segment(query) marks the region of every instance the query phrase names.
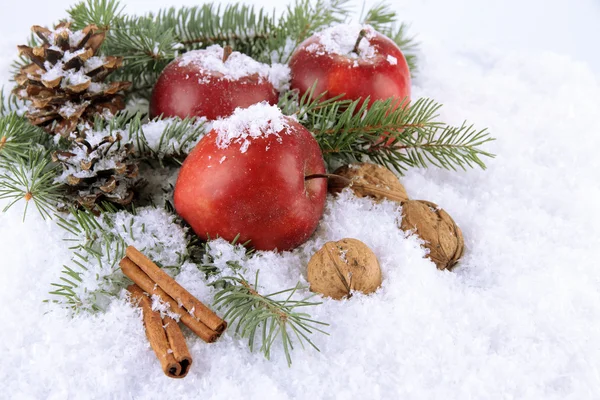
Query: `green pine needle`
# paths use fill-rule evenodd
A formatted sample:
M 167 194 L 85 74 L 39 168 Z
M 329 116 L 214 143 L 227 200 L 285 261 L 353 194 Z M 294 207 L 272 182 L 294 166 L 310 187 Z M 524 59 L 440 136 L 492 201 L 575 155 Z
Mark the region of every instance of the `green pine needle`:
M 0 159 L 7 159 L 14 160 L 18 158 L 26 158 L 33 144 L 45 141 L 47 134 L 40 129 L 32 125 L 25 119 L 17 115 L 15 111 L 4 115 L 0 115 Z
M 120 17 L 124 8 L 118 0 L 87 0 L 77 4 L 67 11 L 72 22 L 72 29 L 80 30 L 91 24 L 95 24 L 101 29 L 105 30 L 110 29 L 111 25 L 115 19 Z
M 0 199 L 8 199 L 9 203 L 2 211 L 6 211 L 19 201 L 25 201 L 23 220 L 25 218 L 29 205 L 32 201 L 43 218 L 51 218 L 51 212 L 55 210 L 62 194 L 61 185 L 54 182 L 58 174 L 58 167 L 50 161 L 48 151 L 41 149 L 31 149 L 24 158 L 18 158 L 14 160 L 0 159 Z
M 254 284 L 250 284 L 242 275 L 222 277 L 213 284 L 224 288 L 214 295 L 216 308 L 226 310 L 223 318 L 229 322 L 230 327 L 235 327 L 235 333 L 241 337 L 248 339 L 248 346 L 252 352 L 257 346 L 256 342 L 260 339 L 260 350 L 266 358 L 270 359 L 272 347 L 279 336 L 288 365 L 292 364 L 291 352 L 294 348 L 295 340 L 304 348 L 306 343 L 319 352 L 318 347 L 312 342 L 308 335 L 317 332 L 327 334 L 321 327 L 329 325 L 312 319 L 306 312 L 297 311 L 303 307 L 318 306 L 321 302 L 308 302 L 311 296 L 300 300 L 291 299 L 299 290 L 304 289 L 299 284 L 292 288 L 267 295 L 262 295 L 257 291 L 259 271 L 257 271 Z
M 452 170 L 477 166 L 485 168 L 482 157 L 495 157 L 484 149 L 486 143 L 494 140 L 486 129 L 478 130 L 472 126 L 464 124 L 459 127 L 452 127 L 438 120 L 441 105 L 430 99 L 422 98 L 410 104 L 405 102 L 398 106 L 393 99 L 376 101 L 367 107 L 368 102 L 361 99 L 354 101 L 334 99 L 323 100 L 324 93 L 315 97 L 314 86 L 300 98 L 294 93 L 284 96 L 280 102 L 281 109 L 289 115 L 294 114 L 302 124 L 313 133 L 323 152 L 324 158 L 328 164 L 357 162 L 367 160 L 384 165 L 402 174 L 409 167 L 426 167 L 430 165 Z

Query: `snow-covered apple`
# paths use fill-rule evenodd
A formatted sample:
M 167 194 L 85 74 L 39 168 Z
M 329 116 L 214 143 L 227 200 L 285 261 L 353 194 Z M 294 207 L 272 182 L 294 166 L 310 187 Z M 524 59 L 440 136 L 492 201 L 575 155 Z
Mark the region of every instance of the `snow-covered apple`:
M 325 173 L 324 160 L 318 144 L 310 132 L 294 119 L 283 115 L 277 107 L 263 102 L 244 109 L 238 109 L 228 118 L 215 121 L 212 129 L 198 144 L 182 165 L 175 188 L 174 205 L 180 216 L 189 223 L 198 236 L 204 239 L 220 237 L 230 241 L 238 235 L 241 242 L 250 240 L 253 247 L 259 250 L 291 250 L 307 240 L 315 230 L 323 213 L 327 189 L 326 179 L 305 179 L 308 175 Z
M 291 77 L 291 88 L 299 90 L 300 94 L 304 94 L 316 83 L 313 96 L 327 92 L 325 98 L 331 98 L 343 94 L 343 99 L 354 100 L 370 97 L 370 104 L 375 100 L 395 98 L 395 107 L 399 106 L 405 98 L 410 99 L 410 71 L 402 51 L 391 39 L 376 31 L 370 25 L 352 24 L 339 24 L 315 34 L 303 42 L 293 54 L 290 61 Z
M 278 91 L 287 78 L 289 68 L 280 64 L 269 65 L 260 63 L 245 55 L 214 44 L 206 49 L 187 52 L 173 61 L 163 70 L 153 89 L 150 104 L 150 116 L 154 117 L 162 115 L 166 117 L 205 117 L 210 120 L 230 116 L 237 107 L 244 108 L 262 101 L 275 105 L 278 100 Z

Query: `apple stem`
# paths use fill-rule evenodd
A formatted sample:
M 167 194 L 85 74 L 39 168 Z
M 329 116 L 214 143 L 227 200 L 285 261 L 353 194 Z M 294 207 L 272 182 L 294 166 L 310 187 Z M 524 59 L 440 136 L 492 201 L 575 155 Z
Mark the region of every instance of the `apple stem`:
M 222 60 L 224 64 L 230 56 L 232 54 L 233 50 L 231 46 L 228 45 L 224 47 L 223 55 L 223 59 Z
M 328 179 L 337 179 L 343 182 L 347 185 L 351 183 L 351 180 L 345 177 L 339 175 L 333 174 L 313 174 L 305 176 L 305 181 L 315 179 L 321 178 Z
M 365 29 L 362 29 L 359 33 L 359 35 L 357 39 L 354 47 L 352 51 L 358 55 L 360 55 L 359 45 L 363 38 L 366 36 L 367 32 Z

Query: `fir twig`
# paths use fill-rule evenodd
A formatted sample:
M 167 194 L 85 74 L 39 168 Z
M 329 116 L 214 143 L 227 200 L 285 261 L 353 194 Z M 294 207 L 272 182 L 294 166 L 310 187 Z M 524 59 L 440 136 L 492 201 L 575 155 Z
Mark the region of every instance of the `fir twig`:
M 130 126 L 129 130 L 132 139 L 136 145 L 136 150 L 139 157 L 156 159 L 160 161 L 166 158 L 181 162 L 187 155 L 205 132 L 205 120 L 189 118 L 185 119 L 173 118 L 165 120 L 157 118 L 137 127 Z M 157 129 L 157 127 L 164 128 L 159 138 L 151 141 L 148 137 L 148 133 L 152 130 Z
M 305 342 L 318 351 L 317 347 L 308 336 L 314 332 L 327 333 L 320 328 L 328 324 L 311 319 L 310 315 L 304 312 L 299 312 L 298 308 L 318 305 L 322 303 L 308 301 L 310 297 L 299 300 L 291 299 L 299 290 L 304 289 L 299 284 L 292 288 L 267 295 L 262 295 L 257 291 L 259 274 L 257 270 L 255 281 L 252 285 L 241 275 L 222 277 L 213 284 L 225 286 L 215 296 L 215 307 L 227 309 L 223 318 L 229 322 L 230 326 L 235 326 L 235 333 L 243 338 L 247 338 L 249 347 L 252 352 L 256 346 L 256 341 L 261 338 L 260 351 L 270 360 L 272 346 L 279 336 L 288 365 L 292 364 L 291 353 L 296 339 L 304 349 Z
M 124 66 L 112 75 L 111 79 L 133 81 L 133 95 L 148 98 L 152 86 L 163 68 L 181 52 L 203 48 L 214 44 L 227 45 L 262 62 L 286 62 L 297 45 L 313 33 L 334 23 L 344 21 L 348 16 L 348 0 L 318 0 L 314 2 L 307 0 L 297 0 L 280 19 L 276 19 L 275 13 L 245 5 L 235 4 L 223 7 L 210 4 L 192 7 L 171 8 L 140 16 L 129 16 L 123 13 L 119 2 L 115 0 L 89 0 L 78 4 L 69 10 L 74 28 L 80 29 L 90 23 L 109 28 L 103 47 L 103 53 L 124 57 Z
M 50 283 L 55 289 L 49 293 L 54 297 L 50 301 L 65 305 L 75 312 L 88 311 L 92 312 L 103 311 L 108 298 L 116 297 L 121 289 L 125 286 L 125 280 L 122 275 L 115 274 L 119 269 L 118 263 L 124 256 L 126 247 L 125 240 L 118 234 L 111 229 L 115 226 L 106 213 L 115 211 L 109 203 L 95 208 L 96 216 L 90 210 L 70 208 L 68 216 L 57 215 L 57 224 L 68 232 L 69 236 L 64 240 L 72 244 L 68 247 L 72 250 L 71 266 L 64 265 L 58 282 Z M 83 277 L 89 270 L 90 265 L 94 265 L 95 269 L 103 272 L 103 276 L 96 275 L 98 281 L 95 287 L 87 288 Z
M 441 105 L 432 100 L 422 98 L 410 104 L 400 103 L 392 99 L 376 101 L 368 105 L 370 99 L 353 101 L 333 99 L 321 102 L 322 96 L 314 96 L 314 87 L 298 100 L 293 94 L 283 98 L 280 103 L 285 113 L 295 114 L 301 123 L 314 134 L 328 163 L 337 162 L 355 162 L 367 159 L 394 169 L 402 174 L 408 167 L 425 167 L 432 165 L 448 169 L 463 168 L 477 166 L 486 168 L 482 158 L 495 156 L 481 148 L 488 142 L 494 140 L 486 130 L 477 130 L 471 125 L 464 124 L 459 127 L 451 127 L 438 120 Z
M 106 31 L 110 29 L 111 25 L 115 19 L 120 17 L 123 11 L 124 6 L 121 6 L 120 2 L 115 0 L 87 0 L 76 4 L 72 8 L 67 11 L 72 22 L 72 28 L 76 30 L 80 30 L 91 24 L 95 24 L 101 29 Z
M 18 158 L 26 158 L 30 149 L 37 143 L 44 143 L 48 135 L 39 128 L 32 125 L 25 119 L 17 115 L 15 111 L 5 115 L 0 115 L 0 160 L 5 159 L 9 159 L 14 160 Z
M 23 220 L 25 218 L 29 204 L 32 201 L 43 218 L 50 217 L 51 210 L 55 210 L 62 194 L 61 185 L 54 182 L 57 175 L 57 166 L 50 161 L 47 150 L 40 149 L 31 149 L 24 158 L 8 159 L 0 159 L 0 199 L 8 199 L 9 203 L 3 211 L 7 210 L 19 201 L 25 201 Z

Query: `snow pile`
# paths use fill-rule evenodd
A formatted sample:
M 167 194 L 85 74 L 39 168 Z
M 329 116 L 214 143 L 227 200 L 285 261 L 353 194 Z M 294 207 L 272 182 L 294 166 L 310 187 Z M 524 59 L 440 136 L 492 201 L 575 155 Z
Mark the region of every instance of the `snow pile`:
M 224 63 L 223 60 L 224 49 L 218 45 L 212 45 L 205 49 L 186 52 L 176 61 L 179 66 L 184 67 L 192 64 L 200 69 L 205 75 L 200 80 L 201 83 L 208 83 L 211 75 L 222 79 L 234 81 L 240 80 L 247 77 L 257 76 L 262 80 L 268 80 L 279 91 L 283 90 L 288 84 L 290 71 L 288 65 L 278 64 L 271 66 L 261 63 L 246 55 L 236 51 L 232 52 Z
M 341 24 L 335 25 L 316 34 L 319 40 L 315 43 L 310 44 L 305 50 L 315 53 L 319 55 L 330 54 L 335 54 L 345 56 L 353 59 L 365 61 L 374 58 L 376 55 L 375 48 L 371 45 L 369 40 L 375 36 L 376 32 L 370 25 L 353 23 L 349 24 Z M 364 31 L 364 38 L 359 42 L 358 51 L 358 55 L 354 50 L 357 40 L 361 34 Z
M 216 143 L 219 148 L 226 148 L 233 143 L 240 144 L 240 151 L 245 154 L 253 139 L 262 138 L 273 135 L 280 139 L 280 133 L 290 134 L 283 130 L 289 126 L 287 120 L 290 117 L 285 117 L 276 105 L 270 105 L 266 102 L 260 102 L 245 109 L 237 108 L 231 116 L 227 118 L 218 120 L 213 123 L 213 128 L 217 134 Z

